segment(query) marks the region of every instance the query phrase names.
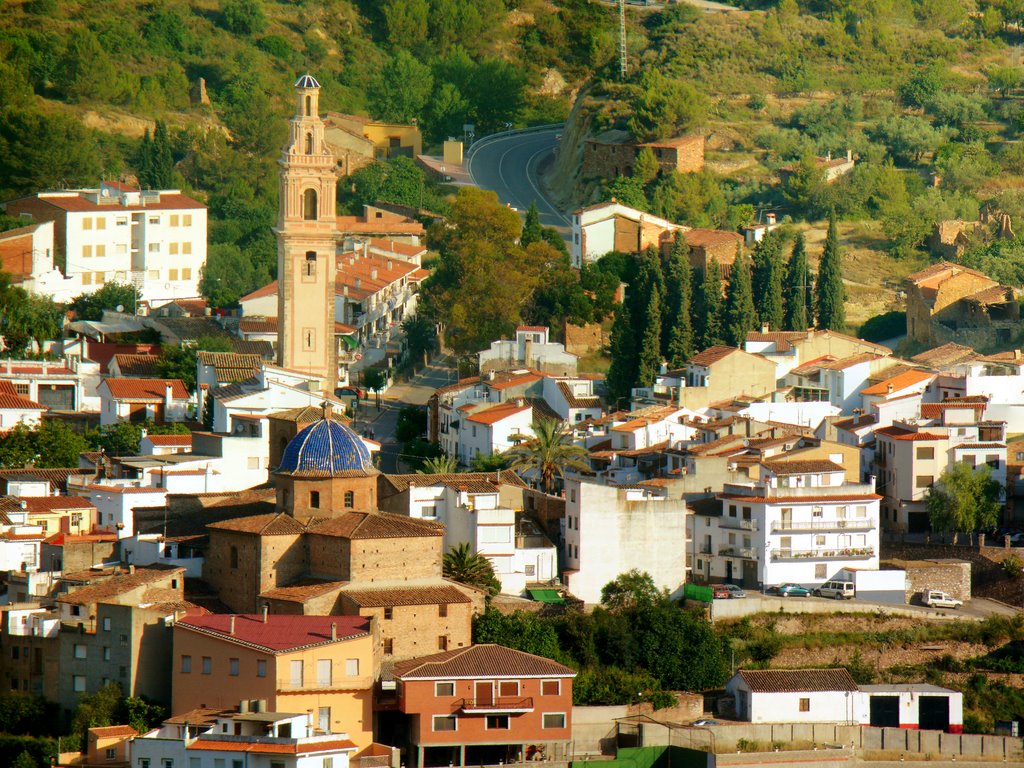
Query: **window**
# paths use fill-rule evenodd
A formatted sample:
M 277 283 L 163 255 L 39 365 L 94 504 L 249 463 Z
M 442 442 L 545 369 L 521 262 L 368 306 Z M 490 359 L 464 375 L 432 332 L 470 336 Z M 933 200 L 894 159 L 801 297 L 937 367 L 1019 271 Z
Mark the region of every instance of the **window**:
M 311 508 L 318 509 L 320 506 L 320 495 L 319 491 L 310 491 L 310 497 L 309 504 Z
M 323 758 L 323 763 L 322 768 L 333 768 L 333 758 Z
M 443 603 L 438 605 L 438 614 L 440 618 L 447 618 L 448 614 L 448 605 Z
M 313 137 L 312 133 L 307 133 L 305 137 L 305 154 L 310 155 L 313 153 Z
M 455 682 L 435 682 L 435 697 L 452 697 L 455 693 Z
M 127 226 L 128 222 L 127 217 L 116 217 L 116 226 Z
M 181 271 L 181 280 L 191 280 L 191 268 L 183 268 Z
M 74 659 L 87 659 L 87 649 L 85 645 L 81 644 L 74 644 Z
M 915 477 L 915 488 L 929 488 L 933 485 L 934 481 L 934 476 L 930 475 L 921 475 Z
M 316 661 L 317 679 L 317 683 L 321 686 L 329 686 L 332 682 L 332 677 L 333 667 L 331 659 L 320 659 Z
M 507 681 L 499 681 L 498 686 L 498 695 L 505 697 L 515 697 L 519 695 L 519 682 L 506 680 Z
M 111 651 L 109 646 L 104 646 L 102 649 L 102 655 L 103 661 L 111 661 Z
M 179 246 L 177 242 L 170 242 L 169 245 L 169 255 L 177 255 L 179 251 Z
M 393 607 L 385 607 L 383 612 L 383 616 L 384 620 L 389 620 L 393 619 Z
M 148 253 L 160 253 L 160 243 L 150 243 L 148 246 Z
M 163 758 L 161 764 L 163 768 L 173 768 L 174 764 L 173 758 Z
M 823 517 L 823 506 L 812 506 L 812 517 Z
M 934 447 L 917 446 L 915 454 L 917 460 L 930 460 L 934 459 Z
M 106 758 L 109 760 L 113 760 L 116 756 L 117 752 L 116 748 L 107 748 L 105 751 Z
M 203 656 L 202 659 L 202 674 L 207 675 L 212 673 L 212 658 Z
M 303 220 L 316 220 L 318 217 L 318 198 L 316 190 L 308 189 L 303 192 Z
M 349 509 L 354 508 L 354 491 L 346 491 L 344 495 L 344 508 Z
M 303 270 L 304 277 L 315 277 L 316 273 L 317 259 L 317 255 L 315 251 L 307 251 L 305 254 L 305 260 Z
M 485 719 L 485 730 L 508 730 L 510 726 L 508 715 L 488 715 Z
M 998 469 L 1000 465 L 1000 458 L 998 454 L 989 454 L 985 456 L 985 461 L 988 466 L 994 469 Z
M 106 230 L 106 219 L 103 217 L 97 217 L 95 221 L 97 231 L 98 230 Z
M 737 515 L 737 507 L 734 505 L 730 505 L 729 508 L 729 516 L 732 517 L 736 517 Z
M 229 676 L 239 676 L 239 663 L 240 663 L 238 658 L 229 658 Z
M 799 712 L 810 712 L 810 698 L 800 698 L 799 703 Z
M 350 658 L 346 660 L 346 675 L 349 677 L 355 677 L 359 675 L 360 671 L 359 658 Z
M 566 727 L 566 715 L 563 713 L 544 713 L 542 717 L 542 728 L 549 729 Z
M 257 677 L 266 677 L 266 660 L 257 660 Z
M 127 244 L 120 243 L 115 245 L 115 250 L 116 254 L 121 255 L 127 255 Z
M 169 226 L 174 227 L 179 227 L 179 216 L 173 213 L 170 217 L 170 221 Z
M 105 257 L 105 244 L 99 244 L 95 246 L 95 256 L 100 257 Z
M 128 643 L 128 638 L 127 634 L 119 634 L 119 643 L 121 647 L 127 647 Z
M 434 715 L 432 720 L 433 732 L 453 732 L 457 731 L 457 716 L 453 715 Z
M 393 654 L 393 639 L 389 638 L 383 638 L 383 652 L 385 655 L 389 655 Z
M 89 231 L 93 229 L 93 221 L 91 217 L 86 217 L 82 219 L 82 229 L 85 231 Z
M 123 678 L 128 676 L 127 675 L 127 667 L 125 666 L 120 666 L 119 669 L 119 676 Z
M 160 270 L 149 270 L 147 275 L 149 280 L 160 280 Z
M 160 215 L 152 215 L 148 217 L 148 223 L 154 225 L 160 225 Z
M 81 612 L 81 608 L 77 605 L 73 605 L 71 609 L 71 614 L 74 616 L 79 616 Z
M 181 244 L 181 253 L 185 255 L 191 255 L 192 251 L 192 242 L 185 242 Z
M 815 535 L 815 546 L 824 546 L 827 538 L 823 535 Z
M 105 281 L 105 272 L 93 272 L 93 280 L 94 284 L 99 285 L 103 285 Z
M 331 711 L 330 707 L 318 707 L 318 729 L 324 732 L 329 732 L 331 719 L 330 715 Z M 325 758 L 324 762 L 325 768 L 329 768 L 332 763 L 332 758 Z
M 444 651 L 448 650 L 448 639 L 446 635 L 439 635 L 437 646 L 439 651 Z
M 92 284 L 92 273 L 84 272 L 81 277 L 83 286 L 90 285 Z
M 93 247 L 90 245 L 84 245 L 82 249 L 82 257 L 87 258 L 92 257 L 93 251 Z
M 85 676 L 81 675 L 74 675 L 73 678 L 73 692 L 82 692 L 86 691 L 86 680 Z
M 560 680 L 545 680 L 541 681 L 541 695 L 548 696 L 555 696 L 560 695 Z
M 260 465 L 260 461 L 258 456 L 254 457 L 247 457 L 247 468 L 251 470 L 255 470 L 259 469 Z
M 179 270 L 173 268 L 169 270 L 169 275 L 168 279 L 171 281 L 178 281 Z
M 192 214 L 183 214 L 182 220 L 183 226 L 188 227 L 192 226 Z

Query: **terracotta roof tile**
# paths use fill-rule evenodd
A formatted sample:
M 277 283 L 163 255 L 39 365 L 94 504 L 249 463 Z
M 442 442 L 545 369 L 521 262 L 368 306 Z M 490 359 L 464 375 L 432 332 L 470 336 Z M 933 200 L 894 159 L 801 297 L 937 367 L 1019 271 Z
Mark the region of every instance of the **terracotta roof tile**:
M 25 410 L 38 410 L 42 411 L 47 410 L 47 407 L 42 405 L 23 396 L 15 394 L 13 395 L 0 393 L 0 409 Z
M 306 530 L 305 526 L 293 517 L 283 513 L 276 513 L 236 518 L 208 524 L 206 528 L 265 536 L 300 534 Z
M 919 370 L 909 370 L 870 386 L 861 391 L 861 395 L 885 395 L 889 393 L 889 387 L 892 387 L 892 392 L 894 393 L 910 387 L 930 381 L 935 378 L 936 373 Z
M 706 367 L 711 365 L 725 358 L 732 354 L 740 351 L 738 348 L 721 345 L 717 345 L 708 348 L 691 357 L 687 362 L 688 364 Z
M 309 533 L 314 535 L 335 536 L 350 539 L 372 539 L 443 536 L 444 526 L 439 523 L 387 512 L 349 512 L 342 516 L 320 521 L 311 522 L 308 528 Z
M 302 603 L 312 598 L 318 597 L 340 589 L 348 583 L 344 581 L 335 581 L 311 578 L 305 578 L 283 587 L 278 587 L 261 593 L 260 598 L 272 599 Z
M 94 508 L 93 504 L 86 498 L 75 496 L 47 496 L 43 497 L 25 497 L 21 499 L 25 504 L 25 509 L 30 513 L 36 514 L 53 511 Z
M 380 475 L 382 480 L 391 484 L 397 492 L 402 492 L 412 487 L 426 487 L 434 485 L 443 485 L 460 490 L 464 489 L 469 493 L 481 493 L 496 492 L 495 480 L 500 480 L 500 484 L 523 488 L 527 486 L 513 470 L 501 470 L 500 473 L 490 472 L 486 473 L 476 472 L 441 474 Z
M 475 412 L 465 417 L 467 421 L 487 425 L 492 425 L 511 417 L 532 409 L 532 405 L 524 403 L 518 406 L 514 401 L 494 405 Z
M 144 203 L 121 205 L 119 198 L 113 198 L 108 202 L 101 204 L 93 202 L 78 194 L 62 196 L 48 194 L 31 196 L 23 199 L 37 199 L 56 208 L 73 212 L 116 212 L 189 209 L 206 209 L 205 205 L 179 192 L 171 192 L 160 193 L 159 201 L 151 201 Z
M 237 753 L 241 752 L 259 754 L 304 754 L 325 752 L 352 751 L 357 749 L 357 745 L 349 739 L 337 739 L 305 742 L 297 741 L 293 743 L 268 743 L 261 741 L 220 741 L 215 738 L 200 738 L 188 744 L 187 749 L 192 750 L 227 752 Z
M 256 316 L 241 318 L 239 322 L 239 329 L 244 333 L 277 333 L 278 329 L 278 318 L 275 316 Z
M 134 737 L 138 735 L 138 731 L 130 725 L 116 725 L 104 727 L 93 727 L 88 729 L 90 733 L 94 734 L 100 738 Z
M 85 605 L 107 600 L 137 589 L 184 574 L 185 568 L 170 566 L 154 565 L 143 568 L 136 568 L 135 573 L 120 574 L 106 580 L 73 591 L 57 598 L 58 602 L 76 605 Z
M 368 635 L 370 631 L 370 618 L 361 617 L 269 614 L 265 620 L 262 614 L 249 614 L 235 615 L 211 614 L 205 616 L 191 617 L 177 621 L 177 627 L 209 636 L 270 652 L 282 652 L 347 640 Z M 332 624 L 336 640 L 332 641 Z M 233 622 L 234 634 L 230 631 Z
M 917 354 L 911 358 L 913 362 L 934 367 L 952 366 L 961 363 L 973 360 L 979 357 L 978 353 L 971 347 L 951 342 Z
M 868 352 L 865 352 L 839 359 L 834 359 L 830 361 L 826 361 L 818 364 L 819 368 L 834 370 L 844 370 L 855 365 L 866 363 L 879 359 L 884 356 Z
M 193 440 L 191 434 L 150 435 L 146 438 L 155 446 L 182 446 L 191 447 Z
M 549 659 L 494 644 L 480 644 L 395 663 L 394 676 L 399 679 L 428 679 L 480 677 L 575 677 L 576 673 L 572 669 Z
M 741 670 L 737 673 L 753 692 L 773 693 L 778 692 L 815 692 L 838 691 L 858 691 L 857 683 L 845 668 L 815 669 L 795 670 L 779 669 L 757 670 Z
M 471 602 L 470 598 L 453 585 L 367 589 L 344 589 L 343 594 L 363 608 L 417 605 L 453 604 L 463 604 Z
M 123 377 L 137 377 L 156 378 L 158 374 L 157 365 L 159 357 L 154 355 L 120 353 L 113 356 L 112 363 L 117 363 L 117 369 Z
M 130 400 L 134 401 L 147 400 L 155 400 L 164 401 L 167 386 L 170 385 L 172 398 L 185 400 L 189 399 L 189 394 L 183 382 L 177 379 L 148 379 L 108 378 L 103 380 L 113 398 L 117 400 Z
M 775 461 L 766 461 L 761 463 L 775 475 L 788 475 L 845 471 L 844 467 L 832 461 L 826 459 L 814 460 L 787 460 L 783 458 Z

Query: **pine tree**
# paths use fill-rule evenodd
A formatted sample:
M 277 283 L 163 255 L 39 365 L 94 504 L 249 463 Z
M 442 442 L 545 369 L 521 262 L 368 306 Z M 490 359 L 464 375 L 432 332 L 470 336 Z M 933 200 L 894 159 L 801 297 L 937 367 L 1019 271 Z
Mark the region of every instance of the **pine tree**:
M 813 287 L 807 259 L 803 233 L 797 233 L 786 273 L 784 290 L 785 308 L 784 329 L 802 332 L 813 325 Z
M 610 348 L 611 363 L 607 375 L 607 387 L 613 403 L 618 407 L 619 401 L 625 399 L 628 407 L 628 401 L 636 381 L 639 359 L 635 333 L 628 301 L 623 301 L 617 309 L 611 333 Z
M 783 264 L 781 258 L 781 237 L 772 233 L 767 233 L 759 243 L 755 251 L 752 278 L 753 294 L 760 322 L 775 330 L 781 330 L 784 318 L 783 293 Z
M 700 345 L 701 349 L 724 343 L 722 324 L 722 281 L 720 265 L 716 258 L 712 258 L 703 276 L 699 294 L 699 305 L 696 313 L 700 328 Z
M 173 155 L 166 123 L 157 120 L 152 143 L 152 176 L 153 188 L 160 189 L 170 189 L 173 185 Z
M 665 271 L 666 285 L 666 304 L 664 308 L 662 320 L 662 331 L 663 353 L 670 368 L 677 369 L 694 353 L 694 332 L 692 318 L 692 272 L 689 262 L 687 247 L 681 235 L 677 234 Z
M 839 246 L 835 213 L 830 214 L 829 226 L 815 287 L 815 293 L 818 327 L 831 330 L 842 330 L 845 326 L 845 310 L 844 306 L 845 292 L 842 280 L 841 253 Z
M 637 381 L 637 386 L 646 387 L 653 386 L 656 378 L 660 371 L 662 357 L 661 352 L 661 299 L 658 290 L 651 290 L 648 295 L 643 328 L 639 346 Z
M 543 229 L 539 217 L 539 212 L 536 201 L 532 201 L 527 211 L 520 239 L 520 246 L 525 247 L 533 243 L 543 240 Z
M 725 343 L 734 346 L 743 346 L 748 333 L 757 327 L 757 316 L 753 301 L 749 260 L 737 248 L 737 255 L 732 267 L 723 310 Z

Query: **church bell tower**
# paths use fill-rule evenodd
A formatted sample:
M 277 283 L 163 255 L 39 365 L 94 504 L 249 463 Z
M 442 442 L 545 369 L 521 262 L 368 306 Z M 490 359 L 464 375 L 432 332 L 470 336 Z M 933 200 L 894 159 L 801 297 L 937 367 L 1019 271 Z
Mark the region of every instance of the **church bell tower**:
M 279 160 L 280 172 L 279 219 L 274 229 L 278 244 L 278 362 L 282 367 L 319 377 L 324 392 L 333 393 L 337 380 L 337 355 L 334 329 L 335 305 L 336 244 L 339 237 L 336 222 L 336 162 L 324 139 L 324 126 L 318 114 L 319 82 L 308 73 L 295 82 L 297 109 L 290 123 L 290 139 Z

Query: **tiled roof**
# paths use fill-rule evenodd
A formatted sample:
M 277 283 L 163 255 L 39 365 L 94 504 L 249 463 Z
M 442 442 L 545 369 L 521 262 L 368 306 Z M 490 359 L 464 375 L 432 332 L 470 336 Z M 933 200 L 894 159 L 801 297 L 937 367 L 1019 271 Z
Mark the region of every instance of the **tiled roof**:
M 843 466 L 827 459 L 795 460 L 787 460 L 783 458 L 775 461 L 768 461 L 762 462 L 763 466 L 777 476 L 845 471 Z
M 210 636 L 273 653 L 284 652 L 367 636 L 370 631 L 370 619 L 363 617 L 270 614 L 265 617 L 261 614 L 247 614 L 237 615 L 212 614 L 204 616 L 191 617 L 178 621 L 176 626 Z M 336 639 L 332 641 L 332 625 Z M 233 618 L 234 634 L 230 633 Z
M 113 598 L 134 590 L 176 576 L 181 577 L 186 569 L 180 567 L 153 565 L 143 568 L 136 568 L 135 573 L 120 574 L 101 582 L 84 587 L 57 598 L 58 602 L 76 605 L 85 605 Z
M 980 443 L 963 443 L 953 446 L 954 450 L 963 449 L 990 449 L 1005 448 L 1007 447 L 1005 443 L 991 442 L 984 442 Z
M 191 446 L 193 442 L 191 434 L 173 434 L 171 435 L 147 435 L 146 438 L 155 446 Z
M 832 422 L 832 426 L 838 429 L 848 430 L 853 429 L 857 430 L 875 425 L 878 421 L 877 417 L 873 415 L 862 415 L 859 417 L 853 416 Z
M 343 751 L 355 751 L 358 747 L 354 742 L 348 739 L 338 739 L 288 743 L 269 743 L 261 741 L 220 741 L 213 738 L 200 738 L 188 744 L 186 750 L 196 750 L 221 752 L 265 754 L 300 754 L 325 753 Z
M 112 363 L 117 363 L 117 368 L 121 375 L 127 377 L 145 377 L 154 378 L 158 375 L 157 364 L 159 357 L 154 355 L 120 353 L 113 356 Z
M 928 350 L 915 355 L 910 359 L 914 362 L 933 367 L 940 367 L 951 366 L 976 359 L 979 355 L 973 348 L 955 343 L 951 342 Z
M 893 393 L 934 379 L 935 373 L 918 370 L 909 370 L 870 386 L 861 391 L 861 395 L 884 395 L 889 393 L 890 386 Z
M 361 607 L 365 608 L 419 605 L 450 604 L 463 604 L 471 602 L 470 598 L 453 585 L 386 588 L 372 589 L 347 589 L 342 593 Z
M 573 670 L 552 660 L 494 644 L 479 644 L 468 647 L 398 662 L 394 668 L 394 676 L 399 679 L 439 679 L 495 677 L 576 677 Z
M 369 247 L 378 251 L 393 253 L 400 256 L 412 257 L 421 256 L 427 252 L 426 246 L 397 242 L 393 240 L 381 238 L 368 238 Z
M 532 409 L 532 405 L 525 403 L 518 405 L 513 401 L 511 402 L 502 403 L 474 412 L 466 417 L 466 421 L 487 425 L 493 425 L 505 419 L 519 414 Z
M 369 450 L 360 437 L 348 426 L 331 418 L 327 412 L 323 411 L 319 420 L 301 430 L 286 446 L 276 473 L 304 476 L 332 477 L 347 472 L 371 473 L 375 471 Z
M 0 470 L 0 491 L 5 491 L 9 482 L 14 481 L 46 481 L 50 483 L 52 489 L 57 489 L 66 493 L 69 476 L 92 475 L 95 470 L 79 468 L 6 468 Z
M 148 379 L 108 378 L 103 380 L 113 398 L 117 400 L 129 400 L 134 401 L 149 400 L 164 401 L 167 385 L 170 385 L 172 398 L 185 400 L 189 399 L 189 394 L 183 382 L 177 379 Z
M 260 593 L 261 598 L 271 599 L 302 603 L 310 599 L 338 590 L 348 582 L 309 578 L 296 581 L 284 587 L 279 587 Z
M 961 265 L 943 261 L 929 266 L 918 272 L 908 275 L 905 279 L 909 282 L 917 284 L 932 280 L 939 277 L 951 277 L 955 275 L 963 273 L 972 275 L 983 278 L 990 279 L 987 275 L 977 270 L 971 269 Z
M 911 441 L 920 440 L 924 441 L 935 440 L 943 440 L 947 439 L 947 435 L 939 433 L 934 433 L 922 432 L 905 429 L 894 424 L 893 426 L 881 428 L 875 431 L 874 435 L 888 437 L 894 440 L 901 440 Z
M 777 352 L 788 352 L 793 348 L 791 341 L 807 338 L 807 333 L 798 331 L 752 331 L 747 333 L 746 342 L 759 342 L 774 343 Z
M 494 372 L 494 378 L 487 381 L 490 388 L 499 391 L 516 386 L 529 384 L 541 380 L 544 376 L 539 372 L 530 370 L 525 372 L 510 371 L 508 372 Z
M 982 305 L 1007 303 L 1014 300 L 1016 296 L 1016 292 L 1013 288 L 1008 286 L 999 285 L 987 288 L 965 297 L 963 300 Z
M 601 408 L 601 401 L 599 397 L 592 395 L 578 396 L 574 394 L 572 388 L 568 382 L 560 381 L 558 384 L 559 389 L 570 408 L 579 408 L 584 409 L 597 408 Z
M 267 316 L 263 317 L 245 317 L 240 319 L 239 324 L 240 331 L 244 333 L 277 333 L 278 329 L 278 318 L 275 316 Z M 248 297 L 252 297 L 251 293 Z
M 72 212 L 115 212 L 192 209 L 206 209 L 205 205 L 179 192 L 160 192 L 159 201 L 149 201 L 145 203 L 122 205 L 119 198 L 115 197 L 101 204 L 89 200 L 77 193 L 57 196 L 52 194 L 34 195 L 24 199 L 37 199 L 56 208 Z
M 133 737 L 138 735 L 138 731 L 130 725 L 115 725 L 104 727 L 96 727 L 88 728 L 89 732 L 101 738 Z
M 737 673 L 753 692 L 765 693 L 792 692 L 857 691 L 857 685 L 850 673 L 844 668 L 818 669 L 795 670 L 779 669 L 757 670 L 741 670 Z
M 350 539 L 372 539 L 443 536 L 444 526 L 439 523 L 387 512 L 349 512 L 341 516 L 319 521 L 311 521 L 308 527 L 309 533 L 314 535 L 335 536 Z
M 425 228 L 418 221 L 406 220 L 402 217 L 367 221 L 363 216 L 336 216 L 336 228 L 343 234 L 409 234 L 421 236 L 425 233 Z
M 306 529 L 304 525 L 289 515 L 281 513 L 236 518 L 208 524 L 207 528 L 234 532 L 267 536 L 300 534 Z
M 214 367 L 217 382 L 233 382 L 247 380 L 258 372 L 262 363 L 262 359 L 259 355 L 203 351 L 199 351 L 196 356 L 200 364 Z
M 30 513 L 41 513 L 54 511 L 93 508 L 94 506 L 88 499 L 76 496 L 46 496 L 42 497 L 25 497 L 21 500 L 26 504 L 25 509 Z
M 717 345 L 708 348 L 700 352 L 693 356 L 688 360 L 688 364 L 706 367 L 711 365 L 740 350 L 738 348 L 721 345 Z
M 461 390 L 480 382 L 482 378 L 479 376 L 473 376 L 461 379 L 457 382 L 443 386 L 435 390 L 435 395 L 439 395 L 451 392 L 461 391 Z
M 717 498 L 724 500 L 742 501 L 754 503 L 789 504 L 795 505 L 824 502 L 845 502 L 881 500 L 882 496 L 875 494 L 825 494 L 814 496 L 788 496 L 784 495 L 758 496 L 728 493 L 719 494 Z
M 844 370 L 855 365 L 866 363 L 880 358 L 883 356 L 873 353 L 865 352 L 839 359 L 835 359 L 830 361 L 825 361 L 818 364 L 819 368 L 834 370 Z
M 501 470 L 500 473 L 492 472 L 476 472 L 441 474 L 380 475 L 382 480 L 389 483 L 397 492 L 402 492 L 412 487 L 426 487 L 434 485 L 442 485 L 459 490 L 465 488 L 467 493 L 485 493 L 497 491 L 495 481 L 500 480 L 501 484 L 517 487 L 527 487 L 521 478 L 512 470 Z
M 0 409 L 25 410 L 47 410 L 46 406 L 44 406 L 21 395 L 0 393 Z
M 704 247 L 718 245 L 741 245 L 744 241 L 742 236 L 735 232 L 709 229 L 696 228 L 683 232 L 683 237 L 687 245 L 691 247 Z

